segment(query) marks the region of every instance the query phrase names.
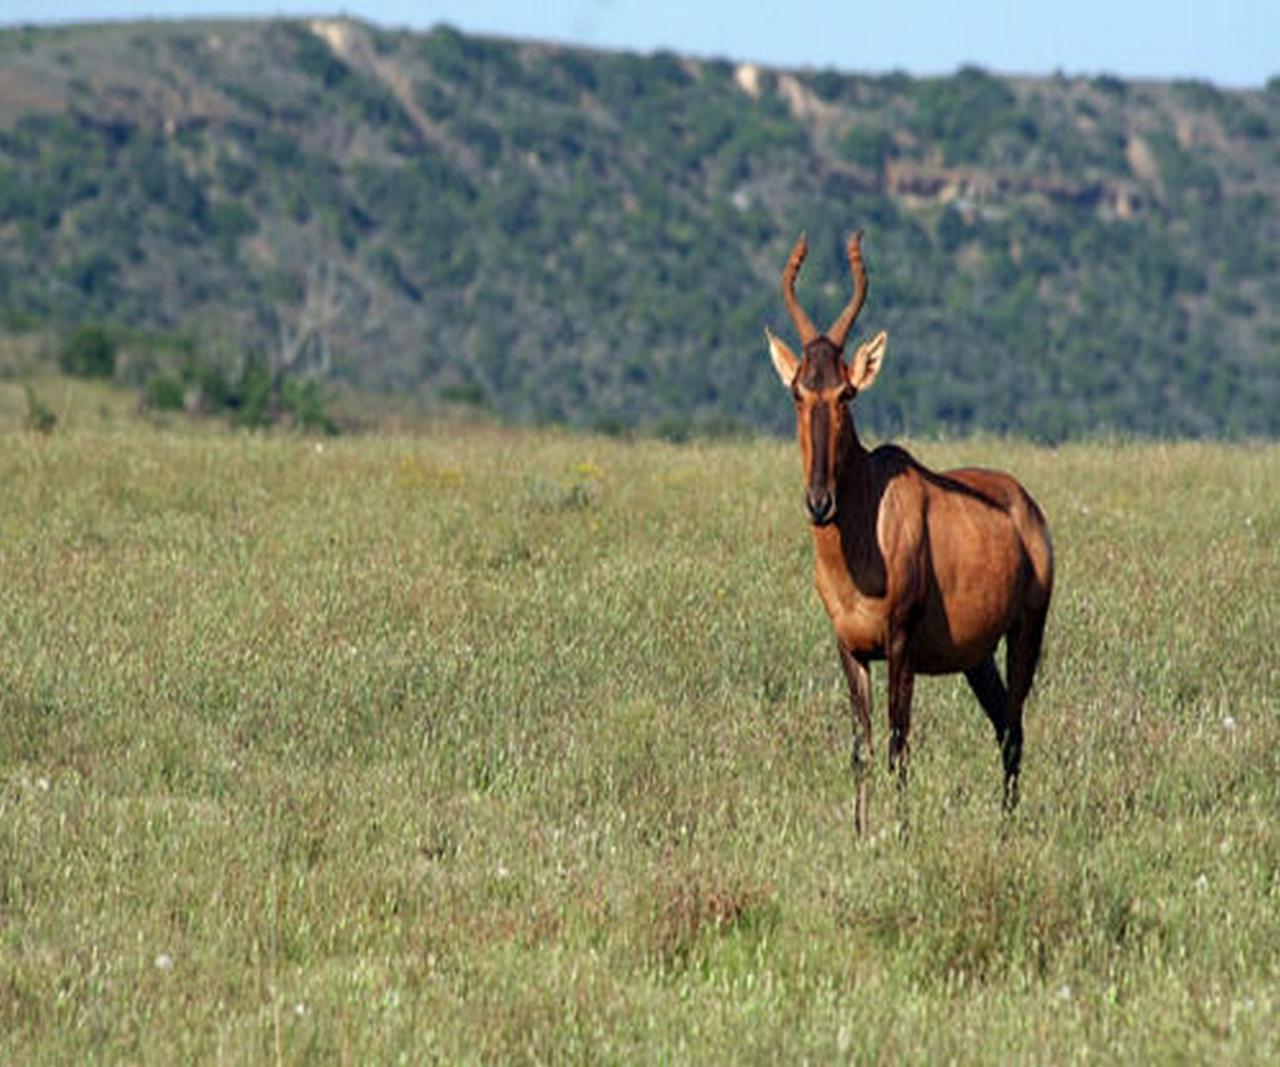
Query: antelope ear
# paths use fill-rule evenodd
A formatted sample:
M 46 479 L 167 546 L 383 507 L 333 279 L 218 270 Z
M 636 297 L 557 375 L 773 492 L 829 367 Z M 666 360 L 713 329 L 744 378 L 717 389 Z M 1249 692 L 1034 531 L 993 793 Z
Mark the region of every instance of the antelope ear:
M 848 370 L 848 378 L 850 385 L 860 392 L 870 387 L 878 375 L 884 356 L 887 343 L 887 331 L 882 331 L 870 341 L 860 345 Z
M 773 366 L 785 387 L 790 388 L 794 381 L 798 370 L 799 362 L 789 347 L 766 327 L 765 333 Z

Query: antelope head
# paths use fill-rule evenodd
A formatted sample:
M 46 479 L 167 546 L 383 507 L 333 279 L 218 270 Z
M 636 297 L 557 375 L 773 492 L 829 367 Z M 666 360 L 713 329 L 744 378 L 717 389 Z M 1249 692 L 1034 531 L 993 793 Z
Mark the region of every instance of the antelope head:
M 888 337 L 884 330 L 858 348 L 851 363 L 843 359 L 844 345 L 867 296 L 867 277 L 860 249 L 861 232 L 850 235 L 846 250 L 855 288 L 849 302 L 825 334 L 820 335 L 795 296 L 795 280 L 807 252 L 807 240 L 802 234 L 792 250 L 782 275 L 782 294 L 803 348 L 799 359 L 785 343 L 765 327 L 772 362 L 780 379 L 792 394 L 795 403 L 797 435 L 803 461 L 807 509 L 813 525 L 824 526 L 835 520 L 843 450 L 841 443 L 852 436 L 853 426 L 849 405 L 857 393 L 870 387 L 880 370 Z

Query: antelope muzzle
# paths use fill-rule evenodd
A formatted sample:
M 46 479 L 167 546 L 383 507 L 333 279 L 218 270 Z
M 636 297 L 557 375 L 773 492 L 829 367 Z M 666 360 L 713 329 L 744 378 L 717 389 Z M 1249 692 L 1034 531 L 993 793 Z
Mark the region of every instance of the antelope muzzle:
M 825 490 L 820 491 L 808 490 L 806 494 L 806 505 L 812 524 L 819 526 L 825 526 L 832 522 L 836 515 L 836 501 L 833 493 Z

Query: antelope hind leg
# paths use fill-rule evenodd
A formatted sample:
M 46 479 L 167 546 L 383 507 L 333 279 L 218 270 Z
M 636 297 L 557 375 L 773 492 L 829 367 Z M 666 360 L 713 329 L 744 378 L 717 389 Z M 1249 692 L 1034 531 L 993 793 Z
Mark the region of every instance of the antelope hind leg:
M 901 632 L 890 638 L 888 653 L 890 738 L 888 747 L 889 767 L 897 770 L 900 826 L 900 835 L 904 841 L 909 837 L 908 788 L 909 742 L 911 707 L 914 684 L 914 673 L 911 666 L 906 632 Z

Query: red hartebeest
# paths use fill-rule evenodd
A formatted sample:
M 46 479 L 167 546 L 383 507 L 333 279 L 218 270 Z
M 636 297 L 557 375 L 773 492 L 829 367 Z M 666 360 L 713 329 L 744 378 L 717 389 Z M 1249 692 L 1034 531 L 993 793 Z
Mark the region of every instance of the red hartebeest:
M 1005 809 L 1016 806 L 1022 741 L 1022 711 L 1038 661 L 1053 582 L 1052 548 L 1046 519 L 1027 491 L 1006 473 L 976 468 L 932 472 L 899 447 L 888 445 L 867 452 L 854 429 L 851 401 L 875 381 L 884 356 L 888 334 L 881 332 L 860 347 L 847 365 L 841 353 L 868 291 L 858 232 L 846 246 L 855 289 L 849 303 L 826 334 L 819 334 L 795 296 L 795 280 L 808 248 L 802 235 L 793 248 L 782 275 L 782 293 L 803 348 L 800 358 L 766 328 L 772 364 L 795 401 L 797 434 L 803 460 L 806 502 L 816 553 L 815 582 L 834 629 L 854 711 L 852 758 L 857 792 L 855 819 L 859 833 L 866 826 L 867 756 L 871 750 L 869 662 L 884 658 L 888 669 L 889 766 L 897 769 L 904 820 L 913 675 L 963 672 L 993 726 L 1003 756 Z M 1000 638 L 1006 638 L 1006 689 L 993 658 Z

